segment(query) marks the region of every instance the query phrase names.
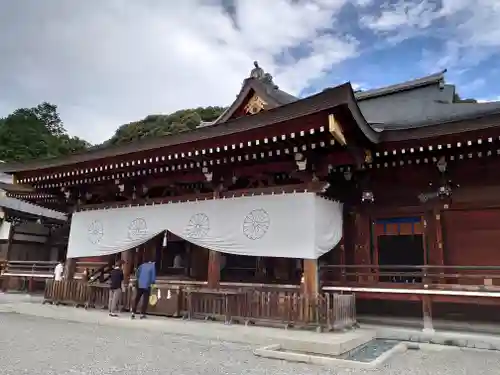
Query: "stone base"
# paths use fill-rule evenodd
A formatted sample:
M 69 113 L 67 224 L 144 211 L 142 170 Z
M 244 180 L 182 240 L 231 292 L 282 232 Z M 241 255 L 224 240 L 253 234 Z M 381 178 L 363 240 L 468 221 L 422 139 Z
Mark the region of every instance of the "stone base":
M 343 354 L 369 342 L 375 338 L 375 332 L 358 330 L 340 333 L 321 334 L 320 336 L 310 337 L 305 336 L 300 338 L 281 338 L 278 342 L 281 349 L 294 352 L 303 352 L 312 353 L 329 356 L 337 356 Z

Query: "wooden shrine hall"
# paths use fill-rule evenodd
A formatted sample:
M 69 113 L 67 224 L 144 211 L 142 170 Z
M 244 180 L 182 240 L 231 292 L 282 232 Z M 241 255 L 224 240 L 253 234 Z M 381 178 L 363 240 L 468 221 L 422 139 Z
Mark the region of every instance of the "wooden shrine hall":
M 69 233 L 68 217 L 66 213 L 57 211 L 19 199 L 8 197 L 7 193 L 31 191 L 4 181 L 6 176 L 0 176 L 0 262 L 2 274 L 0 278 L 2 290 L 15 289 L 33 289 L 34 284 L 44 284 L 46 278 L 52 277 L 55 264 L 51 259 L 64 259 L 67 245 L 67 238 L 61 245 L 61 233 Z M 28 278 L 29 286 L 24 282 L 23 278 Z
M 79 276 L 79 262 L 105 262 L 120 255 L 126 262 L 127 278 L 141 259 L 155 259 L 160 284 L 208 287 L 213 289 L 238 288 L 297 290 L 310 297 L 323 293 L 355 294 L 359 313 L 416 314 L 426 317 L 436 314 L 495 318 L 488 310 L 500 301 L 500 254 L 495 247 L 500 239 L 500 181 L 495 172 L 500 166 L 500 103 L 458 103 L 454 85 L 445 84 L 444 72 L 376 90 L 354 92 L 349 82 L 305 98 L 297 98 L 279 89 L 272 77 L 256 63 L 236 99 L 215 122 L 202 124 L 193 131 L 117 146 L 101 147 L 60 159 L 49 159 L 20 164 L 2 164 L 0 169 L 32 192 L 8 195 L 68 212 L 72 217 L 67 256 L 68 277 Z

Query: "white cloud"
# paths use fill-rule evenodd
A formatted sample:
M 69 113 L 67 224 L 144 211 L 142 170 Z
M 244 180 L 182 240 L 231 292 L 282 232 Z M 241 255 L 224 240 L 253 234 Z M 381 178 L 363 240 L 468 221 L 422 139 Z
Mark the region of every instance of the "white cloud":
M 154 2 L 143 1 L 95 0 L 80 1 L 34 0 L 17 1 L 0 0 L 0 87 L 0 116 L 20 106 L 33 106 L 44 100 L 57 104 L 70 133 L 98 143 L 109 137 L 120 124 L 139 119 L 151 113 L 167 113 L 181 108 L 210 105 L 228 105 L 235 97 L 254 60 L 258 60 L 263 68 L 275 75 L 275 81 L 283 88 L 297 93 L 335 64 L 357 54 L 357 42 L 351 38 L 325 31 L 334 25 L 336 16 L 346 0 L 287 1 L 283 0 L 239 0 L 233 3 L 232 16 L 221 5 L 221 0 L 193 0 Z M 290 49 L 302 47 L 308 53 L 298 59 L 291 57 Z M 287 60 L 278 58 L 288 54 Z
M 477 65 L 479 63 L 499 52 L 500 44 L 500 3 L 496 0 L 443 0 L 443 6 L 438 15 L 439 19 L 447 24 L 447 29 L 444 52 L 441 53 L 441 57 L 438 62 L 440 64 L 446 63 L 446 67 L 450 68 L 461 69 Z M 427 61 L 429 65 L 433 61 Z
M 373 30 L 380 32 L 385 32 L 409 28 L 414 29 L 425 28 L 429 26 L 433 19 L 433 14 L 437 8 L 437 4 L 430 1 L 422 1 L 416 2 L 409 0 L 400 0 L 399 2 L 384 5 L 379 16 L 365 15 L 361 20 L 361 24 Z
M 376 1 L 374 0 L 352 0 L 352 1 L 356 6 L 361 7 L 367 7 L 373 5 L 373 3 Z
M 489 98 L 477 99 L 478 103 L 483 103 L 496 102 L 500 102 L 500 96 L 496 96 L 496 97 Z
M 374 31 L 388 36 L 389 41 L 399 41 L 423 35 L 431 36 L 443 42 L 445 48 L 440 51 L 426 52 L 423 64 L 430 71 L 435 71 L 442 68 L 451 68 L 462 69 L 469 66 L 473 66 L 498 52 L 500 45 L 500 2 L 496 0 L 443 0 L 439 3 L 433 0 L 401 0 L 384 6 L 380 14 L 376 16 L 366 15 L 361 20 L 362 25 Z
M 351 82 L 351 85 L 354 91 L 364 91 L 369 90 L 369 86 L 363 83 Z

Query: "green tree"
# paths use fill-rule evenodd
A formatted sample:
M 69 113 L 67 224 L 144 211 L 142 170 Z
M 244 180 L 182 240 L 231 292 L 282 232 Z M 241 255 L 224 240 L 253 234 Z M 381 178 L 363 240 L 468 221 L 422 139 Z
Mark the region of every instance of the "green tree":
M 91 145 L 82 139 L 68 135 L 55 105 L 44 102 L 34 108 L 20 108 L 4 118 L 0 118 L 0 160 L 7 161 L 24 161 L 28 160 L 63 156 L 88 149 Z M 221 107 L 199 107 L 199 108 L 180 110 L 167 115 L 150 115 L 142 120 L 123 125 L 118 128 L 112 138 L 105 142 L 104 145 L 129 143 L 143 138 L 167 136 L 195 129 L 200 123 L 213 121 L 219 117 L 225 109 Z
M 167 115 L 150 115 L 142 120 L 133 122 L 120 126 L 115 133 L 105 144 L 110 144 L 114 145 L 127 143 L 144 138 L 166 136 L 192 130 L 199 126 L 203 122 L 208 122 L 213 121 L 219 117 L 225 109 L 222 107 L 199 107 L 197 108 L 180 110 Z
M 85 150 L 90 144 L 76 137 L 70 137 L 66 132 L 55 105 L 45 102 L 33 108 L 23 108 L 15 110 L 13 113 L 4 118 L 0 118 L 0 160 L 7 161 L 23 161 L 31 159 L 62 156 L 67 155 L 73 152 Z
M 458 93 L 455 93 L 454 95 L 453 102 L 456 103 L 477 103 L 477 100 L 472 98 L 462 99 Z
M 44 124 L 49 133 L 55 136 L 61 136 L 66 134 L 66 131 L 63 125 L 63 123 L 57 111 L 57 106 L 46 102 L 44 102 L 35 107 L 31 109 L 39 121 L 40 120 Z

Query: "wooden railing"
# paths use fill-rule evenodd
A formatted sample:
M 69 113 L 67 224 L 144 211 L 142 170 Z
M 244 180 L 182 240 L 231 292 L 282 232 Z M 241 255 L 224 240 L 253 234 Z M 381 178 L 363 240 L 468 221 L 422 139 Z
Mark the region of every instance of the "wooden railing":
M 397 265 L 329 265 L 321 267 L 320 272 L 323 285 L 331 286 L 340 285 L 346 286 L 365 285 L 389 286 L 393 288 L 401 287 L 416 288 L 464 289 L 476 289 L 491 290 L 500 289 L 500 266 L 473 266 Z
M 3 265 L 1 273 L 2 279 L 2 283 L 1 287 L 4 292 L 10 289 L 16 289 L 22 291 L 33 292 L 37 290 L 42 292 L 45 280 L 53 277 L 54 269 L 58 262 L 48 261 L 6 261 Z
M 48 261 L 7 261 L 4 265 L 3 274 L 8 276 L 31 277 L 39 277 L 43 278 L 52 277 L 54 272 L 54 269 L 58 262 Z
M 75 278 L 81 279 L 80 278 L 82 277 L 85 270 L 89 271 L 91 273 L 94 271 L 106 266 L 109 263 L 105 262 L 76 262 L 75 274 Z
M 247 289 L 234 289 L 215 290 L 204 288 L 194 288 L 174 286 L 160 286 L 152 291 L 159 297 L 157 303 L 149 308 L 150 313 L 169 316 L 182 316 L 187 319 L 221 320 L 227 323 L 237 322 L 248 324 L 266 324 L 291 327 L 319 327 L 330 330 L 352 328 L 356 323 L 355 296 L 351 294 L 324 293 L 313 297 L 303 295 L 298 291 L 288 290 L 272 290 L 268 291 Z M 59 281 L 47 280 L 46 285 L 44 302 L 48 303 L 101 308 L 107 307 L 109 296 L 108 286 L 104 284 L 93 285 L 79 281 Z M 122 300 L 123 310 L 130 310 L 134 296 L 134 288 L 127 288 Z

